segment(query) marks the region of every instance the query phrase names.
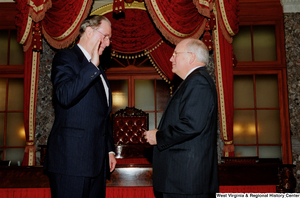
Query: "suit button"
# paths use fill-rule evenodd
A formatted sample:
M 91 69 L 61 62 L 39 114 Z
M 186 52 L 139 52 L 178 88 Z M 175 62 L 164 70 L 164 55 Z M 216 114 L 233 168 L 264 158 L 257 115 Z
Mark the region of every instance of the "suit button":
M 94 78 L 95 75 L 96 77 L 97 73 L 98 72 L 94 72 L 94 73 L 90 78 L 90 79 Z

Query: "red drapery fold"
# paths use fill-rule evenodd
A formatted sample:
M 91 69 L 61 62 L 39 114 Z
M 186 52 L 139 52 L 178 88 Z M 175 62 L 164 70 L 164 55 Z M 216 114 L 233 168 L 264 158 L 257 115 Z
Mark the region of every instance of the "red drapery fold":
M 42 20 L 44 18 L 45 14 L 50 7 L 51 9 L 52 4 L 51 0 L 28 0 L 29 10 L 29 16 L 34 20 L 32 21 L 38 22 Z
M 161 40 L 161 36 L 157 32 L 152 22 L 147 13 L 147 11 L 138 9 L 127 9 L 124 18 L 117 19 L 113 18 L 113 12 L 110 12 L 104 15 L 111 21 L 112 25 L 112 41 L 111 46 L 112 50 L 117 52 L 130 54 L 143 52 L 145 50 L 155 47 L 160 40 Z
M 35 153 L 36 150 L 35 145 L 35 112 L 36 108 L 35 107 L 37 91 L 38 72 L 39 58 L 39 53 L 33 52 L 31 48 L 25 52 L 25 59 L 24 64 L 25 62 L 24 75 L 24 125 L 26 137 L 26 144 L 25 151 L 22 163 L 23 167 L 28 165 L 31 166 L 35 165 L 36 160 Z
M 238 7 L 238 0 L 216 0 L 215 2 L 217 15 L 220 27 L 220 31 L 222 31 L 224 38 L 230 43 L 232 43 L 232 36 L 234 36 L 238 31 L 238 24 L 239 20 L 238 13 L 239 8 Z
M 111 46 L 112 52 L 115 57 L 117 53 L 132 54 L 140 54 L 140 56 L 145 56 L 147 55 L 162 78 L 168 82 L 172 80 L 174 75 L 171 70 L 171 63 L 169 60 L 171 57 L 175 46 L 172 46 L 163 41 L 161 36 L 153 24 L 146 10 L 138 9 L 127 9 L 125 13 L 125 18 L 115 19 L 112 11 L 104 14 L 112 23 L 112 42 Z
M 193 0 L 195 1 L 187 0 L 166 1 L 150 0 L 145 0 L 146 7 L 154 22 L 156 26 L 167 40 L 173 44 L 177 44 L 181 40 L 188 37 L 199 38 L 203 34 L 207 18 L 203 17 L 206 15 L 210 16 L 211 1 L 205 0 Z
M 42 49 L 42 40 L 43 32 L 49 43 L 51 45 L 56 48 L 62 48 L 66 47 L 74 41 L 79 32 L 79 26 L 81 22 L 88 14 L 93 1 L 91 0 L 72 0 L 74 1 L 57 0 L 53 2 L 50 0 L 30 0 L 26 1 L 22 0 L 15 0 L 17 4 L 16 27 L 17 25 L 17 39 L 20 44 L 22 44 L 25 52 L 24 87 L 24 124 L 26 136 L 26 145 L 22 165 L 25 166 L 33 166 L 36 162 L 35 153 L 36 149 L 34 140 L 35 134 L 35 120 L 36 100 L 38 81 L 38 75 L 40 52 Z
M 81 22 L 88 16 L 93 0 L 67 0 L 69 1 L 62 0 L 58 0 L 52 2 L 52 8 L 48 10 L 44 18 L 41 23 L 42 23 L 43 34 L 46 39 L 51 46 L 58 49 L 67 47 L 75 40 L 78 35 Z
M 214 12 L 217 17 L 217 28 L 214 32 L 214 38 L 216 50 L 215 55 L 216 75 L 218 92 L 219 98 L 220 126 L 221 132 L 221 136 L 224 142 L 223 152 L 223 156 L 228 157 L 234 157 L 233 130 L 233 67 L 235 62 L 234 57 L 232 44 L 232 38 L 238 31 L 238 23 L 239 19 L 238 14 L 238 0 L 215 0 L 215 8 Z
M 233 137 L 233 63 L 232 56 L 233 52 L 232 45 L 227 42 L 224 37 L 221 31 L 218 31 L 220 25 L 214 32 L 215 50 L 215 71 L 218 94 L 219 108 L 219 119 L 221 134 L 221 136 L 224 142 L 223 153 L 223 157 L 230 157 L 234 156 Z
M 210 17 L 211 10 L 213 10 L 213 0 L 193 0 L 193 2 L 197 9 L 200 14 L 208 18 Z
M 222 0 L 218 0 L 220 1 L 216 1 L 216 7 L 219 8 L 223 7 L 221 14 L 221 9 L 214 10 L 217 22 L 216 29 L 214 32 L 214 41 L 215 49 L 214 53 L 215 57 L 215 70 L 219 101 L 219 116 L 220 124 L 221 136 L 224 142 L 223 153 L 224 157 L 234 157 L 233 132 L 233 73 L 234 57 L 232 43 L 232 37 L 238 30 L 238 24 L 229 19 L 235 18 L 235 21 L 237 21 L 239 17 L 236 17 L 237 11 L 237 6 L 229 6 L 225 9 L 224 5 L 233 5 L 228 3 L 226 3 Z M 224 27 L 224 24 L 227 24 L 228 29 L 234 30 L 235 32 L 232 31 L 230 35 L 221 28 Z
M 16 23 L 17 31 L 17 41 L 24 46 L 23 47 L 23 48 L 25 52 L 27 51 L 31 44 L 32 38 L 32 19 L 33 18 L 29 17 L 29 9 L 26 1 L 19 0 L 15 0 L 16 2 L 16 7 L 17 11 L 15 23 Z
M 160 45 L 160 46 L 158 50 L 154 50 L 150 52 L 151 58 L 156 62 L 160 69 L 160 72 L 156 67 L 156 69 L 160 75 L 161 70 L 169 80 L 172 81 L 174 76 L 174 73 L 172 72 L 172 68 L 171 64 L 170 59 L 173 53 L 174 49 L 173 47 L 164 42 Z M 164 78 L 164 80 L 168 80 L 166 79 Z

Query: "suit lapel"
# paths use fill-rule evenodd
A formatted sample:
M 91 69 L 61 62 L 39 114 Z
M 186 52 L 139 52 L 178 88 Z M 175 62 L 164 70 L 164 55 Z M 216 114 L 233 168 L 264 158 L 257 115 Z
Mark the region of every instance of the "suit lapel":
M 185 83 L 185 79 L 184 81 L 182 81 L 178 88 L 177 88 L 172 96 L 169 100 L 166 106 L 163 114 L 159 124 L 158 129 L 159 129 L 161 125 L 164 121 L 165 116 L 165 112 L 166 112 L 169 106 L 169 105 L 171 102 L 176 96 L 176 93 L 184 86 L 181 86 Z
M 71 49 L 73 49 L 77 56 L 79 61 L 81 62 L 82 66 L 89 63 L 85 56 L 81 50 L 78 46 L 77 44 Z M 98 68 L 103 76 L 108 87 L 109 91 L 109 104 L 107 110 L 107 116 L 110 112 L 112 107 L 112 97 L 111 93 L 110 88 L 107 77 L 106 76 L 104 71 L 100 65 Z M 105 98 L 105 102 L 106 100 L 105 89 L 100 76 L 96 83 L 96 85 L 101 92 L 99 93 L 104 93 Z M 103 94 L 102 96 L 99 97 L 103 97 Z
M 112 106 L 112 97 L 111 90 L 108 80 L 104 71 L 100 65 L 99 67 L 98 67 L 105 81 L 108 88 L 108 97 L 109 97 L 108 101 L 109 101 L 107 114 L 109 114 L 111 110 Z M 101 82 L 104 90 L 104 84 L 103 86 L 102 79 Z M 104 92 L 105 94 L 105 89 Z
M 88 63 L 88 60 L 86 58 L 84 54 L 78 46 L 76 43 L 72 49 L 77 56 L 79 61 L 83 64 Z

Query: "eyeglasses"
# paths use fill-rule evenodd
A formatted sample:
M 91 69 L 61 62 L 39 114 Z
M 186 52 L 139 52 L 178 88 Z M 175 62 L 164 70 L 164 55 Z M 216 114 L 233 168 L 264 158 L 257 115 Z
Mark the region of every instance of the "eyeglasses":
M 107 35 L 103 34 L 103 33 L 96 29 L 93 30 L 95 30 L 104 36 L 103 40 L 106 41 L 112 41 L 110 40 L 111 38 Z
M 193 53 L 191 52 L 178 52 L 174 51 L 172 55 L 174 58 L 178 56 L 179 54 L 184 53 Z

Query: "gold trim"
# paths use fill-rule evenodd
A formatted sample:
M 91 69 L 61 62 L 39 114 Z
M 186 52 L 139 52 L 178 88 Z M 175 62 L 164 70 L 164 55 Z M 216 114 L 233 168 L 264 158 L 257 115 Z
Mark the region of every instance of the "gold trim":
M 102 6 L 99 8 L 95 10 L 90 14 L 92 15 L 104 15 L 108 13 L 113 11 L 113 3 L 112 3 Z M 145 3 L 143 2 L 138 2 L 134 1 L 133 3 L 129 4 L 125 3 L 125 9 L 136 9 L 145 10 L 145 11 L 147 10 L 145 6 Z
M 53 39 L 58 40 L 62 40 L 64 39 L 72 33 L 77 26 L 80 21 L 80 20 L 82 17 L 86 8 L 88 0 L 84 0 L 83 5 L 81 8 L 81 9 L 76 19 L 69 29 L 64 32 L 61 36 L 57 37 L 53 37 Z
M 228 145 L 233 144 L 233 141 L 224 141 L 224 144 Z
M 28 146 L 30 146 L 34 145 L 34 142 L 26 142 L 27 147 Z
M 224 24 L 228 32 L 231 36 L 234 36 L 235 34 L 231 28 L 229 23 L 227 17 L 224 4 L 223 0 L 219 0 L 219 7 L 223 18 Z
M 200 0 L 198 1 L 200 5 L 203 5 L 209 7 L 209 2 L 205 0 Z
M 151 63 L 155 69 L 156 71 L 160 76 L 163 80 L 169 84 L 170 84 L 170 82 L 166 76 L 164 75 L 156 64 L 154 60 L 152 58 L 149 52 L 147 55 Z
M 44 9 L 44 4 L 41 5 L 37 7 L 34 3 L 35 2 L 30 1 L 29 5 L 32 7 L 35 12 L 36 12 L 40 11 Z M 42 2 L 44 3 L 47 1 L 45 0 Z
M 196 28 L 196 30 L 189 34 L 184 34 L 179 32 L 174 29 L 166 22 L 161 13 L 156 2 L 151 1 L 156 13 L 158 14 L 158 17 L 163 24 L 167 27 L 169 31 L 176 35 L 180 37 L 187 37 L 193 34 L 199 28 Z M 105 5 L 95 10 L 90 14 L 92 15 L 104 15 L 108 13 L 113 11 L 113 3 L 111 3 L 106 5 Z M 138 2 L 134 1 L 134 2 L 130 4 L 126 4 L 125 2 L 125 9 L 134 9 L 147 10 L 144 2 Z
M 28 155 L 28 166 L 33 166 L 34 165 L 33 161 L 34 163 L 34 149 L 33 148 L 29 148 Z
M 36 82 L 36 78 L 37 62 L 38 62 L 37 60 L 38 52 L 33 51 L 32 56 L 32 68 L 31 77 L 30 94 L 29 111 L 29 141 L 34 141 L 34 109 L 35 103 L 34 105 L 35 99 Z
M 164 41 L 162 39 L 159 43 L 150 49 L 145 49 L 144 52 L 140 53 L 141 54 L 128 55 L 118 54 L 118 52 L 114 51 L 111 52 L 111 56 L 114 57 L 122 59 L 131 59 L 138 58 L 146 56 L 150 59 L 149 60 L 155 69 L 158 74 L 159 74 L 161 78 L 167 82 L 169 84 L 171 83 L 167 77 L 168 76 L 164 75 L 160 69 L 152 58 L 150 53 L 157 49 L 158 48 L 162 45 Z
M 223 135 L 224 140 L 226 140 L 228 139 L 227 135 L 226 120 L 225 109 L 224 98 L 223 81 L 222 76 L 221 59 L 220 52 L 219 39 L 218 30 L 219 32 L 218 25 L 216 25 L 216 29 L 214 30 L 215 40 L 215 46 L 216 66 L 218 77 L 217 75 L 218 80 L 217 81 L 219 93 L 220 108 L 221 124 L 220 124 Z M 216 10 L 214 5 L 214 12 L 216 15 Z M 217 17 L 216 18 L 216 24 L 218 24 Z
M 27 24 L 25 30 L 25 31 L 19 43 L 22 44 L 24 44 L 27 39 L 29 35 L 32 24 L 32 18 L 30 17 L 29 16 L 27 20 Z

